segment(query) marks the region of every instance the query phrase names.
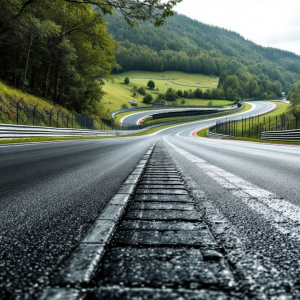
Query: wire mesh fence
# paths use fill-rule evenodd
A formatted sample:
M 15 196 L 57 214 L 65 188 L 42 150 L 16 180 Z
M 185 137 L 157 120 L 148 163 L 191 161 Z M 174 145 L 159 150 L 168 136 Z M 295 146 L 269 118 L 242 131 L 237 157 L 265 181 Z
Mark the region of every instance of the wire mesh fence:
M 244 117 L 241 119 L 235 119 L 233 118 L 217 121 L 215 126 L 211 127 L 210 130 L 213 133 L 227 135 L 237 137 L 256 138 L 260 138 L 261 132 L 270 131 L 278 131 L 296 129 L 300 129 L 300 112 L 292 113 L 273 116 L 264 116 L 258 115 L 254 116 Z
M 150 126 L 155 126 L 179 123 L 181 122 L 194 121 L 204 119 L 208 117 L 208 115 L 198 116 L 183 117 L 160 119 L 154 121 L 146 124 L 135 124 L 123 122 L 121 125 L 112 120 L 102 119 L 98 117 L 93 118 L 74 112 L 70 112 L 65 109 L 49 105 L 45 106 L 39 104 L 35 105 L 28 104 L 22 98 L 14 104 L 10 109 L 10 120 L 4 119 L 0 114 L 0 123 L 24 125 L 49 127 L 64 128 L 85 129 L 108 130 L 136 130 L 143 129 Z M 240 110 L 244 107 L 239 106 L 239 108 L 210 115 L 213 116 L 223 116 Z

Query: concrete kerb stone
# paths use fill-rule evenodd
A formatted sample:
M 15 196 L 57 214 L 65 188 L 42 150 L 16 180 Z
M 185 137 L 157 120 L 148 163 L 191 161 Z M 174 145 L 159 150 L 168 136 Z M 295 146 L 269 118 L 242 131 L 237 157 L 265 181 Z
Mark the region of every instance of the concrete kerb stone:
M 105 248 L 104 245 L 98 244 L 80 244 L 73 253 L 67 262 L 66 261 L 65 267 L 59 273 L 53 281 L 57 284 L 81 284 L 90 282 L 90 281 L 98 267 L 99 263 L 105 252 Z
M 127 204 L 129 201 L 130 195 L 128 194 L 117 194 L 111 199 L 110 204 L 113 205 L 127 205 Z
M 136 184 L 125 184 L 127 185 L 123 185 L 120 189 L 118 193 L 119 194 L 128 194 L 132 195 L 134 191 L 135 185 Z
M 90 282 L 91 279 L 96 271 L 105 252 L 105 247 L 112 237 L 116 227 L 125 210 L 125 209 L 149 158 L 155 146 L 152 146 L 140 163 L 129 176 L 116 195 L 111 200 L 104 210 L 99 216 L 92 227 L 88 232 L 79 245 L 71 255 L 64 265 L 64 267 L 54 279 L 55 285 L 66 284 L 72 284 L 76 285 Z M 85 293 L 75 289 L 57 288 L 47 288 L 38 300 L 81 300 L 85 298 Z
M 97 219 L 100 220 L 114 220 L 115 222 L 116 223 L 120 218 L 122 216 L 125 209 L 125 205 L 117 205 L 111 204 L 109 203 L 103 211 L 98 217 Z
M 40 300 L 50 300 L 48 299 L 57 300 L 63 300 L 61 299 L 68 300 L 82 300 L 85 298 L 85 294 L 80 291 L 75 289 L 65 288 L 48 288 L 50 289 L 46 289 L 39 299 Z
M 115 230 L 116 226 L 116 222 L 113 220 L 105 220 L 99 219 L 101 220 L 96 220 L 96 221 L 93 226 L 89 231 L 82 241 L 81 243 L 84 244 L 88 243 L 95 244 L 102 244 L 104 245 L 109 243 L 111 237 Z
M 140 177 L 137 175 L 130 175 L 127 179 L 124 184 L 126 185 L 133 184 L 137 184 L 138 180 L 139 182 Z

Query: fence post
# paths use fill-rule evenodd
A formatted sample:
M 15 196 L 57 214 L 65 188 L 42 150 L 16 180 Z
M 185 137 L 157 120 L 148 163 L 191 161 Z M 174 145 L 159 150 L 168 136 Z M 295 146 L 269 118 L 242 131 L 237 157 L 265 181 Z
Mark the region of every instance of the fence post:
M 35 123 L 35 119 L 36 109 L 39 104 L 38 103 L 35 107 L 34 105 L 33 114 L 33 126 Z
M 57 113 L 57 129 L 58 127 L 58 122 L 59 118 L 58 120 L 59 116 L 59 112 L 62 110 L 60 108 Z
M 67 128 L 69 128 L 69 115 L 72 113 L 70 112 L 67 116 Z
M 248 127 L 248 133 L 250 139 L 250 134 L 251 120 L 249 115 L 248 120 L 248 125 L 249 129 Z
M 49 121 L 49 125 L 51 128 L 51 124 L 52 112 L 54 108 L 54 107 L 50 110 Z
M 242 132 L 241 136 L 243 137 L 243 116 L 242 119 Z
M 21 98 L 17 103 L 17 115 L 16 120 L 17 118 L 16 122 L 17 120 L 17 124 L 19 124 L 19 105 L 21 100 L 23 100 L 23 98 Z

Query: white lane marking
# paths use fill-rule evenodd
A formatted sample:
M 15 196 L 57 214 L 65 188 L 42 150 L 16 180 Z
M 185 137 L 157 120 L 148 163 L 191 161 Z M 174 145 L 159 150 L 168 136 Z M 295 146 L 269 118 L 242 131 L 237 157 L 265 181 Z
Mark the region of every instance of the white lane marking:
M 300 207 L 297 206 L 279 197 L 275 194 L 267 190 L 261 188 L 233 174 L 213 165 L 182 149 L 169 142 L 164 136 L 164 140 L 175 150 L 199 167 L 203 172 L 214 180 L 258 213 L 262 215 L 274 227 L 279 231 L 284 234 L 290 233 L 295 238 L 300 239 L 300 229 L 290 227 L 295 223 L 300 224 Z

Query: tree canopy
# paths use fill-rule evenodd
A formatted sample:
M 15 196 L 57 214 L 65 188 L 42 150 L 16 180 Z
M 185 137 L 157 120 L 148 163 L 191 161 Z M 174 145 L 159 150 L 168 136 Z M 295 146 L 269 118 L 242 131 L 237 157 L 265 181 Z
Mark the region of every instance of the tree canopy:
M 155 82 L 153 80 L 149 80 L 147 84 L 147 87 L 152 90 L 155 88 Z
M 133 70 L 155 71 L 155 72 L 172 70 L 190 73 L 200 73 L 212 76 L 221 76 L 219 88 L 231 99 L 240 98 L 266 98 L 279 97 L 282 91 L 288 92 L 296 81 L 299 72 L 300 56 L 290 52 L 259 46 L 236 33 L 222 28 L 210 26 L 181 15 L 177 14 L 167 19 L 164 26 L 154 29 L 149 22 L 141 23 L 139 29 L 129 27 L 124 20 L 120 13 L 116 12 L 113 16 L 104 17 L 108 22 L 108 30 L 120 44 L 118 46 L 117 61 L 126 71 Z M 223 88 L 223 84 L 227 77 L 233 75 L 237 77 L 238 83 L 229 85 L 230 77 Z
M 166 18 L 174 14 L 173 7 L 183 0 L 170 0 L 165 2 L 160 0 L 145 0 L 141 1 L 131 0 L 63 0 L 64 2 L 76 4 L 91 5 L 104 15 L 108 14 L 112 14 L 114 9 L 118 9 L 128 24 L 132 26 L 136 26 L 138 21 L 152 20 L 155 26 L 161 26 L 164 22 Z M 8 14 L 3 14 L 0 19 L 0 28 L 7 23 L 20 17 L 29 9 L 40 6 L 41 2 L 50 3 L 54 3 L 57 1 L 31 0 L 0 0 L 0 9 L 5 10 Z
M 110 14 L 116 9 L 129 25 L 136 25 L 138 21 L 148 20 L 158 26 L 162 24 L 167 17 L 173 14 L 172 7 L 181 0 L 164 1 L 158 0 L 145 0 L 141 1 L 129 0 L 0 0 L 0 78 L 17 88 L 21 88 L 26 91 L 82 113 L 97 114 L 100 101 L 103 95 L 102 87 L 105 82 L 103 78 L 111 73 L 112 68 L 119 69 L 115 59 L 116 52 L 115 48 L 117 44 L 107 30 L 107 24 L 103 19 L 103 15 Z

